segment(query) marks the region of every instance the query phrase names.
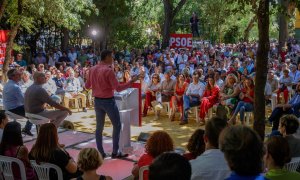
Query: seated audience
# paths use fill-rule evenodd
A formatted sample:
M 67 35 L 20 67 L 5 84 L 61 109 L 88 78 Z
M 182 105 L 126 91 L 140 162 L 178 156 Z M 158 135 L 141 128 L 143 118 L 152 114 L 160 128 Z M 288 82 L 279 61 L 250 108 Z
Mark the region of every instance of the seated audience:
M 224 154 L 227 162 L 232 172 L 230 176 L 225 180 L 261 180 L 265 179 L 262 174 L 263 168 L 263 161 L 262 163 L 263 155 L 263 143 L 261 139 L 255 131 L 250 128 L 246 126 L 238 125 L 240 126 L 231 126 L 225 129 L 221 134 L 219 140 L 219 145 L 220 149 Z
M 0 110 L 0 142 L 1 144 L 3 133 L 3 131 L 5 127 L 8 122 L 8 117 L 6 115 L 4 110 Z
M 29 158 L 34 160 L 39 163 L 44 162 L 54 164 L 58 166 L 62 171 L 63 175 L 63 179 L 66 180 L 77 177 L 82 174 L 78 169 L 76 163 L 65 149 L 62 148 L 63 145 L 60 145 L 58 141 L 58 137 L 57 130 L 56 126 L 52 123 L 46 123 L 48 124 L 43 124 L 40 128 L 38 136 L 35 143 L 32 148 L 29 155 Z M 55 179 L 56 174 L 50 172 L 50 179 Z
M 155 159 L 149 168 L 149 180 L 190 180 L 191 178 L 191 166 L 189 162 L 183 157 L 180 155 L 176 153 L 163 153 Z
M 143 115 L 144 117 L 147 116 L 148 109 L 152 107 L 152 106 L 151 102 L 156 100 L 156 93 L 159 91 L 160 87 L 160 76 L 159 78 L 158 74 L 153 74 L 152 77 L 151 83 L 149 85 L 146 92 L 146 96 L 144 106 Z
M 192 135 L 189 140 L 187 146 L 187 148 L 189 152 L 182 155 L 188 160 L 190 160 L 195 159 L 202 154 L 205 150 L 205 143 L 203 138 L 204 134 L 205 131 L 201 129 L 197 129 Z
M 162 108 L 162 103 L 165 102 L 170 103 L 171 99 L 174 94 L 174 90 L 176 81 L 172 80 L 171 77 L 171 73 L 170 71 L 166 71 L 164 75 L 164 81 L 162 81 L 159 91 L 156 98 L 159 105 L 155 107 L 156 118 L 158 119 L 160 115 L 160 112 Z
M 3 132 L 2 141 L 0 145 L 0 155 L 17 158 L 23 162 L 25 167 L 26 177 L 27 180 L 34 180 L 36 179 L 34 171 L 32 167 L 31 166 L 28 156 L 28 150 L 26 146 L 24 146 L 21 131 L 21 127 L 20 123 L 19 123 L 15 121 L 11 122 L 8 122 L 5 127 Z M 12 170 L 14 175 L 14 179 L 17 180 L 21 180 L 21 176 L 20 172 L 19 167 L 13 166 Z
M 187 90 L 184 96 L 183 97 L 183 102 L 184 108 L 183 117 L 181 121 L 180 125 L 184 125 L 188 123 L 188 111 L 191 107 L 198 106 L 200 103 L 200 98 L 201 98 L 203 94 L 205 89 L 205 85 L 203 83 L 199 82 L 199 76 L 197 71 L 193 72 L 192 83 L 189 85 Z
M 283 98 L 284 96 L 285 105 L 288 101 L 289 93 L 288 87 L 292 85 L 292 79 L 289 75 L 289 70 L 285 69 L 283 71 L 283 76 L 280 77 L 279 83 L 280 85 L 278 90 L 277 91 L 277 103 L 280 104 L 280 94 L 283 93 Z
M 20 53 L 18 53 L 16 57 L 16 62 L 19 66 L 24 67 L 28 66 L 27 65 L 26 61 L 23 59 L 23 55 Z
M 65 95 L 64 99 L 64 103 L 65 107 L 69 108 L 69 101 L 71 98 L 75 98 L 82 101 L 81 105 L 82 103 L 83 112 L 87 112 L 86 105 L 86 95 L 80 92 L 83 90 L 83 89 L 78 78 L 76 78 L 75 79 L 74 74 L 75 76 L 74 71 L 71 71 L 70 75 L 66 80 L 65 88 L 64 88 L 66 92 Z
M 31 74 L 27 71 L 24 71 L 22 74 L 20 84 L 19 82 L 21 89 L 22 93 L 24 94 L 27 88 L 33 84 L 33 82 L 30 78 Z
M 203 137 L 205 144 L 205 151 L 199 156 L 195 159 L 190 161 L 192 169 L 192 176 L 191 180 L 205 179 L 222 180 L 230 175 L 230 170 L 227 164 L 223 153 L 218 149 L 219 145 L 219 135 L 222 131 L 227 125 L 227 121 L 216 117 L 213 117 L 206 123 L 205 128 L 205 133 Z
M 21 79 L 21 74 L 22 74 L 19 70 L 15 69 L 10 69 L 7 73 L 8 78 L 9 80 L 5 85 L 3 91 L 3 101 L 4 109 L 18 115 L 25 117 L 24 100 L 24 95 L 22 92 L 21 88 L 18 83 Z M 30 136 L 34 136 L 33 135 L 30 131 L 32 127 L 32 123 L 31 123 L 27 120 L 25 127 L 22 131 L 24 133 Z
M 267 172 L 265 175 L 266 178 L 270 180 L 279 180 L 283 179 L 294 180 L 299 180 L 300 178 L 300 173 L 296 172 L 290 172 L 285 169 L 284 170 L 284 165 L 289 162 L 291 161 L 289 145 L 286 139 L 282 137 L 278 136 L 274 136 L 267 140 L 265 144 L 265 149 L 264 162 L 266 169 L 267 167 Z
M 239 101 L 230 120 L 228 122 L 232 124 L 235 124 L 236 120 L 235 120 L 238 113 L 240 114 L 240 120 L 243 125 L 244 123 L 244 113 L 253 111 L 254 93 L 254 84 L 252 79 L 251 78 L 247 78 L 245 79 L 244 88 L 242 88 L 239 97 L 241 101 Z
M 220 77 L 221 75 L 221 71 L 217 70 L 216 70 L 214 74 L 214 78 L 216 85 L 220 88 L 223 86 L 224 82 Z
M 98 150 L 94 148 L 85 148 L 81 150 L 78 156 L 78 159 L 77 164 L 79 168 L 83 173 L 82 176 L 78 177 L 77 176 L 77 180 L 112 180 L 112 178 L 110 176 L 98 175 L 96 171 L 103 163 L 103 159 Z
M 27 89 L 25 93 L 25 111 L 29 113 L 35 114 L 51 119 L 51 122 L 55 124 L 57 128 L 61 123 L 67 116 L 69 113 L 71 116 L 72 112 L 69 109 L 63 106 L 52 100 L 47 92 L 42 86 L 46 81 L 46 77 L 44 73 L 36 72 L 33 76 L 34 80 L 34 84 Z M 46 110 L 45 107 L 45 103 L 49 104 L 49 105 L 54 107 L 59 110 Z
M 56 102 L 59 103 L 61 103 L 61 98 L 57 95 L 55 94 L 57 90 L 56 84 L 51 77 L 51 73 L 52 72 L 48 71 L 45 73 L 46 81 L 42 86 L 47 92 L 52 99 Z
M 295 94 L 287 104 L 278 104 L 274 110 L 272 112 L 268 120 L 271 123 L 273 123 L 272 130 L 273 131 L 278 130 L 279 122 L 281 116 L 285 114 L 293 114 L 299 117 L 300 115 L 299 108 L 300 110 L 300 84 L 299 82 L 296 88 Z
M 200 124 L 205 124 L 205 120 L 206 114 L 207 114 L 209 109 L 213 107 L 217 102 L 218 104 L 219 98 L 219 88 L 215 81 L 213 77 L 208 77 L 207 84 L 203 95 L 200 104 L 200 110 L 199 114 L 200 118 Z
M 183 96 L 189 84 L 185 82 L 185 76 L 182 74 L 180 74 L 177 79 L 177 81 L 175 85 L 174 95 L 171 100 L 171 113 L 170 120 L 173 121 L 174 121 L 175 117 L 175 113 L 179 111 L 181 114 L 182 117 L 183 109 Z M 183 117 L 179 118 L 182 119 L 182 118 Z
M 295 137 L 294 135 L 297 131 L 299 127 L 299 123 L 297 117 L 293 115 L 285 115 L 280 118 L 279 129 L 280 132 L 287 141 L 289 145 L 290 151 L 290 155 L 292 158 L 295 157 L 300 157 L 300 139 Z
M 65 79 L 63 78 L 63 74 L 59 71 L 61 70 L 57 70 L 56 73 L 56 77 L 53 78 L 54 83 L 55 82 L 57 89 L 55 93 L 55 94 L 64 96 L 65 95 L 65 91 L 64 87 L 65 83 Z
M 221 118 L 228 119 L 229 116 L 234 109 L 234 108 L 238 101 L 238 98 L 237 98 L 239 91 L 237 87 L 236 89 L 238 80 L 237 77 L 233 74 L 228 74 L 225 80 L 223 87 L 221 87 L 219 97 L 220 95 L 220 103 L 218 107 L 219 108 L 225 109 L 225 113 L 224 113 L 221 115 L 220 116 L 217 112 L 217 116 Z
M 156 157 L 165 152 L 169 152 L 174 150 L 173 140 L 171 138 L 169 134 L 164 131 L 156 131 L 150 136 L 146 143 L 145 147 L 145 151 L 146 153 L 141 156 L 137 163 L 138 164 L 135 164 L 133 168 L 132 173 L 135 178 L 138 178 L 139 174 L 139 169 L 144 166 L 149 166 Z M 148 178 L 148 171 L 146 171 L 143 176 L 144 180 L 147 180 Z

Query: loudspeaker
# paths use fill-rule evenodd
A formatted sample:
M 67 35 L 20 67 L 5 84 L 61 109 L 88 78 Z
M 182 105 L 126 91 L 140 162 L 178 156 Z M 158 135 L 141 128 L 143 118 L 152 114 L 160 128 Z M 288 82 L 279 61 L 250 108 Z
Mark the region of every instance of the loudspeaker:
M 138 137 L 138 141 L 142 142 L 146 142 L 149 138 L 150 137 L 150 133 L 141 132 Z

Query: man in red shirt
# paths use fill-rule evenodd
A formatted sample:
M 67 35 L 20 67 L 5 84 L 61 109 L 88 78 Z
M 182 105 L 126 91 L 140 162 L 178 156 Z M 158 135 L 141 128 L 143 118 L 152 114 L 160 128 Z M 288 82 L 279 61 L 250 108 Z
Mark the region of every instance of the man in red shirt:
M 121 91 L 131 87 L 132 83 L 138 79 L 138 76 L 133 76 L 131 80 L 127 83 L 121 84 L 120 85 L 115 75 L 112 65 L 114 61 L 112 55 L 112 51 L 106 50 L 101 52 L 101 61 L 98 65 L 94 66 L 90 69 L 85 87 L 88 89 L 92 89 L 92 94 L 95 99 L 95 104 L 94 104 L 96 115 L 96 132 L 95 132 L 97 148 L 104 158 L 106 157 L 103 147 L 102 142 L 102 134 L 104 126 L 105 118 L 106 113 L 111 120 L 113 127 L 113 135 L 112 133 L 113 141 L 113 145 L 112 158 L 122 158 L 128 156 L 128 154 L 123 154 L 119 152 L 119 141 L 121 126 L 119 111 L 114 98 L 114 91 Z

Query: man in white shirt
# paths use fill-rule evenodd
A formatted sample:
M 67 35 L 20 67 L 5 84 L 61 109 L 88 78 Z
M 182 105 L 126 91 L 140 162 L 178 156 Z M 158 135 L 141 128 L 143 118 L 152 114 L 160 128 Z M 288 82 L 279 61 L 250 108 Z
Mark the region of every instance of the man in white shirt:
M 296 85 L 297 85 L 300 79 L 300 73 L 297 69 L 297 66 L 293 64 L 291 65 L 290 66 L 290 70 L 289 75 L 292 79 L 292 85 L 293 89 L 296 89 Z
M 198 72 L 195 71 L 193 74 L 193 78 L 192 76 L 193 81 L 189 86 L 183 98 L 184 114 L 183 113 L 182 119 L 180 123 L 180 125 L 184 125 L 188 123 L 188 110 L 191 108 L 189 107 L 199 106 L 200 104 L 200 98 L 201 98 L 203 94 L 205 89 L 205 85 L 201 82 L 199 82 L 199 77 Z
M 51 99 L 57 103 L 60 103 L 61 102 L 61 98 L 57 95 L 55 94 L 57 90 L 57 87 L 55 82 L 51 77 L 51 73 L 52 72 L 48 71 L 45 73 L 46 79 L 46 83 L 41 86 L 47 91 L 47 92 L 51 98 Z
M 28 87 L 32 85 L 33 83 L 33 82 L 30 78 L 31 74 L 27 71 L 24 71 L 22 74 L 20 83 L 19 84 L 21 88 L 22 93 L 24 94 Z
M 222 131 L 227 125 L 226 120 L 221 119 L 217 117 L 214 117 L 206 123 L 204 136 L 203 136 L 205 144 L 205 152 L 199 156 L 195 159 L 190 161 L 192 169 L 192 175 L 191 180 L 224 180 L 229 176 L 231 172 L 226 161 L 223 153 L 218 148 L 219 136 Z
M 179 52 L 181 53 L 177 56 L 177 60 L 176 62 L 178 66 L 179 70 L 179 72 L 180 74 L 185 67 L 186 67 L 186 63 L 188 60 L 188 56 L 185 54 L 183 49 Z
M 66 94 L 65 92 L 64 102 L 64 106 L 68 108 L 69 108 L 69 100 L 72 98 L 81 99 L 82 104 L 83 112 L 87 112 L 86 105 L 86 95 L 80 92 L 83 90 L 83 89 L 78 78 L 75 78 L 75 74 L 74 71 L 71 71 L 70 76 L 66 81 L 65 88 Z
M 220 89 L 223 85 L 224 83 L 224 81 L 220 78 L 221 72 L 221 71 L 216 70 L 214 73 L 214 78 L 215 82 Z

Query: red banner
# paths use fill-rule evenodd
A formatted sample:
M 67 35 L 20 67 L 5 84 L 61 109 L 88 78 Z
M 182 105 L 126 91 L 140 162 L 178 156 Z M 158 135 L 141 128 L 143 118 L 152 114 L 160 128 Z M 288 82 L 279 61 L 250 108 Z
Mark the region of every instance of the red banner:
M 0 30 L 0 65 L 3 65 L 5 57 L 6 51 L 6 46 L 8 38 L 8 32 L 10 31 L 6 30 Z
M 170 48 L 187 48 L 191 49 L 192 47 L 192 34 L 171 34 L 170 37 L 170 42 L 169 44 Z

